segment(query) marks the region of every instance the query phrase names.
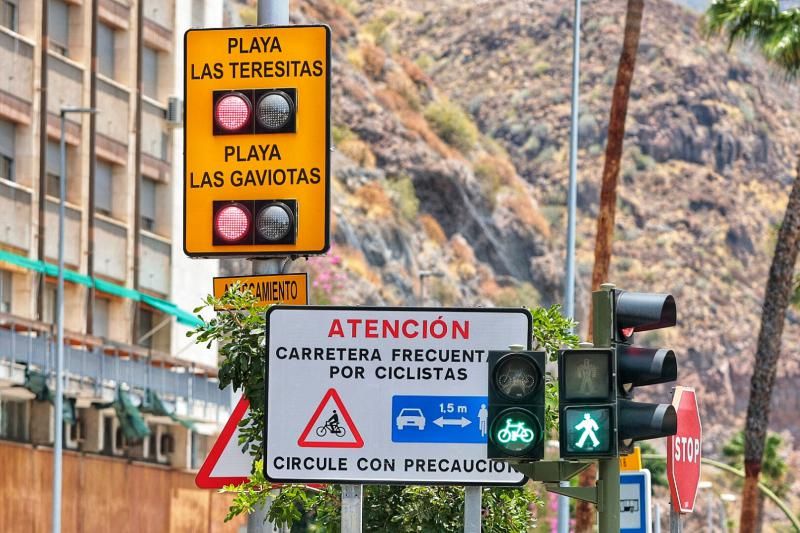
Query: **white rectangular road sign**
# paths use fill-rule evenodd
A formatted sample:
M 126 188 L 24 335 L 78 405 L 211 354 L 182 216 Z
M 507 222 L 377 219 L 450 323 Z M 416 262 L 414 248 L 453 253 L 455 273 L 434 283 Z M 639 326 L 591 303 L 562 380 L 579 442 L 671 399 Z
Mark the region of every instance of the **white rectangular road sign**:
M 265 474 L 269 480 L 285 482 L 329 482 L 407 484 L 511 485 L 522 484 L 525 478 L 506 463 L 487 460 L 487 431 L 488 351 L 507 349 L 512 343 L 531 348 L 532 318 L 526 309 L 379 308 L 272 306 L 267 312 L 267 397 Z

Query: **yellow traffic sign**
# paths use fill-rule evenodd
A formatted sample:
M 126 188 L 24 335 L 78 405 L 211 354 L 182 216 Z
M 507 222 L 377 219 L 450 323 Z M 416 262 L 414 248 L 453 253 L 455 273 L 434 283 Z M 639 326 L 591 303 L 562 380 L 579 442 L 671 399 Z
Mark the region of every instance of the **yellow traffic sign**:
M 641 450 L 638 446 L 634 448 L 633 453 L 625 456 L 620 456 L 619 460 L 620 464 L 620 470 L 625 471 L 637 471 L 642 470 L 642 465 Z
M 241 283 L 242 288 L 251 292 L 255 295 L 261 305 L 266 306 L 271 304 L 280 303 L 294 305 L 308 305 L 307 280 L 307 273 L 295 273 L 293 274 L 263 275 L 228 277 L 213 277 L 213 293 L 216 298 L 221 298 L 228 289 L 237 282 Z
M 191 257 L 234 256 L 257 257 L 322 254 L 329 248 L 330 205 L 330 27 L 322 25 L 308 25 L 188 30 L 185 35 L 184 195 L 184 251 Z

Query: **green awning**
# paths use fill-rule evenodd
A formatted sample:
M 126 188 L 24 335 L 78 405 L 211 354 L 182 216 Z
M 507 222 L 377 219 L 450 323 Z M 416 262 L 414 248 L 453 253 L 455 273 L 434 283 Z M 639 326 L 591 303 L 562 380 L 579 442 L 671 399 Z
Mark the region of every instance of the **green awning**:
M 80 284 L 91 287 L 93 284 L 92 278 L 74 271 L 68 269 L 64 269 L 64 280 Z M 50 263 L 44 263 L 44 270 L 45 274 L 55 277 L 58 277 L 58 266 Z
M 96 278 L 94 281 L 94 285 L 97 290 L 120 297 L 121 297 L 136 301 L 141 301 L 141 293 L 135 290 L 100 279 Z
M 141 411 L 159 416 L 167 416 L 176 422 L 191 430 L 194 430 L 194 424 L 190 421 L 179 416 L 168 410 L 156 392 L 148 388 L 145 392 L 145 397 L 141 407 L 140 408 Z
M 47 401 L 54 405 L 56 397 L 55 392 L 51 390 L 48 384 L 46 375 L 40 372 L 28 369 L 25 374 L 25 381 L 23 386 L 34 394 L 37 401 Z M 63 396 L 62 409 L 63 419 L 66 424 L 73 424 L 76 420 L 76 399 Z
M 139 441 L 149 436 L 151 432 L 146 423 L 139 410 L 132 402 L 129 394 L 118 387 L 116 400 L 112 403 L 125 438 L 131 441 Z
M 94 288 L 103 292 L 135 301 L 141 301 L 165 313 L 176 317 L 177 321 L 185 326 L 192 327 L 202 325 L 202 321 L 194 315 L 180 308 L 171 302 L 157 298 L 123 286 L 101 279 L 93 278 L 69 269 L 64 269 L 64 280 Z M 0 260 L 31 270 L 53 276 L 58 276 L 58 266 L 16 254 L 0 249 Z
M 8 262 L 16 265 L 25 268 L 39 272 L 44 272 L 44 264 L 40 261 L 21 256 L 4 250 L 0 250 L 0 260 Z

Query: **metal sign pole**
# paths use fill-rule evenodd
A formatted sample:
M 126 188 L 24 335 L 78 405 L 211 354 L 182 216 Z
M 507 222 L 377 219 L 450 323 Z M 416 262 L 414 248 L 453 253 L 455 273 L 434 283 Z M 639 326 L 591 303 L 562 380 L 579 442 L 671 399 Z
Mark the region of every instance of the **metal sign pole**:
M 670 533 L 682 533 L 681 514 L 675 511 L 671 501 L 670 503 Z
M 482 503 L 482 486 L 467 486 L 465 489 L 464 527 L 464 533 L 480 533 L 481 529 Z
M 654 507 L 653 533 L 661 533 L 661 507 L 658 503 Z
M 342 533 L 361 533 L 362 529 L 362 519 L 363 485 L 354 485 L 346 484 L 342 485 L 341 528 Z
M 289 23 L 289 11 L 288 0 L 258 0 L 257 13 L 257 25 L 276 25 Z M 248 516 L 247 533 L 259 533 L 263 531 L 274 531 L 274 527 L 266 521 L 271 501 L 270 497 L 264 507 L 256 508 L 255 512 Z M 275 258 L 273 259 L 254 259 L 252 265 L 252 274 L 280 274 L 286 258 Z

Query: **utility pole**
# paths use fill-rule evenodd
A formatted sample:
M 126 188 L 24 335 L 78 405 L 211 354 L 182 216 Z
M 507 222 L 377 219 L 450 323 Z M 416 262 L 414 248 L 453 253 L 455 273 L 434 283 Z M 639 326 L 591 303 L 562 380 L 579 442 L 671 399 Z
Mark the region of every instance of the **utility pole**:
M 60 111 L 60 144 L 59 187 L 58 240 L 57 316 L 56 395 L 54 409 L 54 435 L 52 503 L 52 533 L 61 533 L 61 499 L 62 477 L 63 438 L 63 400 L 64 388 L 63 384 L 64 376 L 63 368 L 64 364 L 64 236 L 66 189 L 66 147 L 65 122 L 67 113 L 93 113 L 97 111 L 90 108 L 68 107 L 62 107 Z M 43 229 L 40 234 L 41 239 L 43 235 Z M 44 194 L 43 189 L 39 194 Z
M 577 162 L 579 109 L 580 54 L 581 0 L 575 0 L 573 28 L 573 50 L 571 112 L 570 135 L 569 176 L 567 206 L 568 210 L 567 225 L 567 241 L 565 279 L 564 310 L 567 317 L 574 319 L 575 285 L 575 250 L 577 183 Z M 557 523 L 558 533 L 569 533 L 569 497 L 562 495 L 558 495 L 558 519 Z M 560 486 L 569 486 L 569 482 L 562 481 Z

